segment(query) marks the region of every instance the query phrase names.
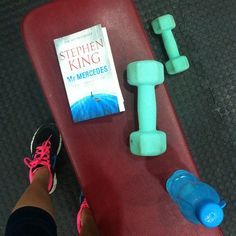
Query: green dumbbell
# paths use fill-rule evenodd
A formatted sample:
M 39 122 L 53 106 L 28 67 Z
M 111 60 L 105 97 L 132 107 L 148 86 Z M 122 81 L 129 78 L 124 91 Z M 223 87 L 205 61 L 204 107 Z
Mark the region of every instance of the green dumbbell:
M 130 136 L 130 149 L 133 154 L 143 156 L 154 156 L 162 154 L 166 151 L 166 134 L 162 131 L 156 130 L 156 106 L 155 85 L 163 84 L 164 78 L 163 65 L 159 62 L 152 60 L 146 60 L 142 61 L 138 61 L 128 64 L 127 71 L 128 83 L 138 87 L 138 113 L 139 131 L 132 132 Z
M 156 34 L 161 34 L 162 36 L 165 48 L 169 57 L 169 61 L 165 64 L 168 74 L 176 74 L 184 71 L 188 69 L 189 68 L 189 64 L 188 60 L 186 56 L 180 56 L 176 41 L 171 30 L 175 28 L 176 25 L 173 16 L 169 14 L 159 17 L 152 21 L 152 25 L 153 29 Z

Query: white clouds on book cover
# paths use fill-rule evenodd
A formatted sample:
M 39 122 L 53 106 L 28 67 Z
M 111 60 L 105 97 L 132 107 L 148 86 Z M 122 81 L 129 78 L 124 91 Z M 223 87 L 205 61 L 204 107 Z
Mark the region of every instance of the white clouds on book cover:
M 112 55 L 106 28 L 97 25 L 82 31 L 63 37 L 54 40 L 54 42 L 61 71 L 68 99 L 72 115 L 73 121 L 77 122 L 113 114 L 124 111 L 124 101 L 121 93 Z

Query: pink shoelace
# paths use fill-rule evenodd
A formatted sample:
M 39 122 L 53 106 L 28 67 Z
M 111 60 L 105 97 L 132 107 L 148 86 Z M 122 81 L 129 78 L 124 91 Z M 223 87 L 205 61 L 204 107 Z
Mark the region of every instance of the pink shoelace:
M 51 169 L 50 171 L 51 166 L 50 161 L 50 154 L 51 142 L 49 141 L 51 137 L 51 135 L 42 145 L 37 147 L 34 156 L 34 158 L 32 159 L 28 157 L 26 157 L 24 158 L 24 162 L 29 168 L 30 169 L 29 174 L 30 183 L 32 182 L 33 176 L 36 172 L 38 168 L 36 167 L 38 166 L 43 167 L 41 166 L 47 167 L 48 171 L 49 170 L 51 176 Z

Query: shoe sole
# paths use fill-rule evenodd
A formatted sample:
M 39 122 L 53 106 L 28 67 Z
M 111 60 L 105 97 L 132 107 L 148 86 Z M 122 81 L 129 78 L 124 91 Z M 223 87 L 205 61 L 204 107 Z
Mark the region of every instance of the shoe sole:
M 39 127 L 35 132 L 33 136 L 30 144 L 30 149 L 32 155 L 33 153 L 33 143 L 36 136 L 38 132 L 44 125 L 43 125 Z M 53 185 L 49 193 L 50 194 L 51 194 L 55 191 L 57 184 L 57 177 L 55 172 L 53 179 Z M 60 152 L 62 145 L 62 138 L 60 132 L 59 133 L 59 143 L 58 148 L 56 153 L 57 157 Z M 52 124 L 51 122 L 49 125 Z
M 53 185 L 49 193 L 50 194 L 52 194 L 55 190 L 57 186 L 57 177 L 55 172 L 53 180 Z

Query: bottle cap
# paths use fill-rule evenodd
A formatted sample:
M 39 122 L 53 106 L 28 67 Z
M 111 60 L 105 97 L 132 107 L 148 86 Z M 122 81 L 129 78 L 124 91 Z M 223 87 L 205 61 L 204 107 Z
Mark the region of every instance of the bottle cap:
M 219 204 L 208 202 L 203 204 L 199 207 L 199 208 L 197 212 L 198 218 L 199 220 L 205 227 L 212 228 L 219 226 L 223 220 L 224 216 L 224 213 L 222 209 L 224 206 Z

